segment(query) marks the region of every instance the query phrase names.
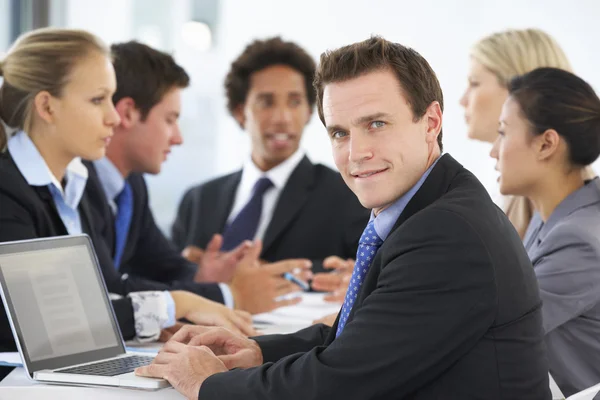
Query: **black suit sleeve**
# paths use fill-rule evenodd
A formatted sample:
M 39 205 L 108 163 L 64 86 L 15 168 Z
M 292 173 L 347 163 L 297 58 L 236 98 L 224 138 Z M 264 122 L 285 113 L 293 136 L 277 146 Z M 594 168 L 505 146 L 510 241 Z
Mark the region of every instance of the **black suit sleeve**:
M 223 297 L 218 284 L 208 283 L 196 283 L 191 280 L 186 281 L 160 282 L 142 277 L 136 274 L 132 271 L 122 274 L 115 269 L 110 252 L 105 241 L 99 237 L 97 232 L 90 232 L 93 241 L 107 287 L 110 292 L 125 296 L 129 293 L 138 291 L 155 290 L 186 290 L 217 302 L 223 302 Z
M 331 329 L 331 327 L 321 324 L 308 327 L 293 334 L 285 335 L 266 335 L 253 338 L 260 346 L 263 356 L 264 362 L 275 362 L 282 358 L 295 353 L 308 351 L 314 347 L 323 344 Z
M 352 319 L 346 326 L 342 334 L 327 346 L 317 346 L 309 351 L 290 355 L 276 362 L 245 370 L 235 370 L 214 375 L 202 384 L 199 397 L 204 400 L 217 399 L 288 399 L 341 398 L 349 400 L 371 398 L 375 389 L 379 398 L 406 398 L 448 369 L 477 343 L 493 323 L 496 298 L 493 270 L 487 252 L 478 236 L 466 221 L 450 211 L 430 209 L 406 221 L 405 226 L 388 237 L 389 245 L 381 249 L 381 261 L 372 267 L 381 269 L 375 288 L 358 307 Z
M 113 300 L 111 302 L 124 340 L 129 340 L 134 338 L 136 334 L 135 327 L 135 323 L 133 311 L 132 303 L 130 298 L 121 298 L 123 299 Z
M 126 262 L 134 269 L 139 268 L 144 270 L 144 276 L 149 279 L 164 282 L 193 279 L 197 266 L 183 258 L 172 244 L 164 235 L 157 225 L 149 206 L 149 199 L 146 185 L 142 176 L 133 176 L 130 181 L 136 197 L 136 207 L 142 208 L 141 215 L 133 220 L 142 226 L 132 227 L 138 235 L 130 234 L 128 238 L 128 245 L 134 246 L 136 250 L 133 255 Z
M 180 254 L 163 234 L 156 224 L 153 216 L 146 204 L 144 211 L 143 223 L 138 237 L 136 243 L 131 244 L 136 248 L 135 254 L 127 262 L 126 268 L 130 266 L 134 269 L 143 268 L 146 272 L 145 276 L 149 279 L 166 282 L 180 280 L 184 281 L 193 279 L 198 267 L 184 258 Z
M 129 271 L 128 277 L 124 283 L 128 288 L 126 292 L 137 290 L 186 290 L 220 303 L 225 302 L 218 284 L 212 283 L 200 283 L 192 282 L 198 266 L 184 258 L 164 235 L 156 224 L 148 203 L 147 189 L 141 176 L 131 183 L 137 196 L 138 192 L 143 200 L 143 211 L 140 219 L 141 227 L 137 230 L 138 234 L 131 245 L 135 247 L 135 252 L 120 269 L 124 271 Z M 132 240 L 132 234 L 128 240 Z

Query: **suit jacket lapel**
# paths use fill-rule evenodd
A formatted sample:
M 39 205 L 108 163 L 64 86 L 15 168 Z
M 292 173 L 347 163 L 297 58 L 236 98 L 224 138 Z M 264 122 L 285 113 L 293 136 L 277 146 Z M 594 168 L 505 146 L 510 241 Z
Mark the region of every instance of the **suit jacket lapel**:
M 450 189 L 450 184 L 454 176 L 462 169 L 462 165 L 458 163 L 455 159 L 448 154 L 444 154 L 439 160 L 421 187 L 409 202 L 394 225 L 390 234 L 396 230 L 401 225 L 412 216 L 434 202 Z
M 291 174 L 281 193 L 274 210 L 273 215 L 265 233 L 263 240 L 263 254 L 267 251 L 281 233 L 292 221 L 298 212 L 300 211 L 307 199 L 314 182 L 313 163 L 305 156 Z
M 595 178 L 582 187 L 565 198 L 554 210 L 546 222 L 541 228 L 537 237 L 541 241 L 543 241 L 545 237 L 559 221 L 577 210 L 598 202 L 600 190 L 600 178 Z
M 229 177 L 223 184 L 219 186 L 214 199 L 214 211 L 206 220 L 207 228 L 203 231 L 210 232 L 216 232 L 223 233 L 230 212 L 235 198 L 236 191 L 241 179 L 242 171 L 240 170 Z M 210 239 L 210 237 L 206 239 L 207 244 Z
M 90 207 L 88 203 L 85 199 L 85 193 L 81 200 L 78 208 L 80 215 L 82 227 L 82 231 L 87 233 L 93 236 L 92 233 L 93 228 L 96 228 L 98 222 L 94 220 L 93 216 L 93 212 Z
M 112 242 L 107 242 L 103 236 L 107 226 L 111 227 L 110 232 L 112 232 L 112 214 L 109 208 L 109 219 L 104 220 L 92 202 L 92 196 L 88 193 L 87 188 L 82 197 L 78 208 L 81 220 L 82 227 L 82 231 L 90 236 L 93 243 L 95 252 L 100 265 L 102 274 L 108 286 L 112 282 L 121 280 L 121 273 L 114 267 L 113 260 L 113 256 L 114 246 Z M 104 231 L 100 230 L 98 224 L 101 224 L 101 226 Z M 103 189 L 100 194 L 105 196 Z M 101 197 L 103 204 L 105 198 Z
M 44 205 L 46 209 L 50 211 L 50 215 L 57 227 L 60 227 L 61 232 L 63 235 L 67 235 L 68 231 L 61 218 L 53 198 L 47 186 L 29 186 L 34 190 L 38 196 L 40 200 Z
M 60 215 L 59 214 L 51 194 L 47 186 L 30 186 L 34 190 L 45 205 L 51 209 L 58 215 Z
M 25 178 L 17 166 L 9 151 L 5 153 L 0 153 L 0 155 L 8 157 L 12 169 L 14 169 L 20 180 L 16 182 L 17 185 L 22 186 L 22 191 L 32 190 L 35 194 L 32 199 L 35 207 L 40 207 L 40 203 L 43 208 L 48 211 L 49 216 L 61 235 L 67 235 L 68 232 L 61 218 L 51 193 L 48 186 L 35 186 L 29 185 Z
M 88 178 L 84 195 L 80 204 L 80 211 L 82 203 L 86 203 L 83 207 L 82 213 L 87 213 L 86 217 L 90 229 L 93 227 L 102 237 L 109 249 L 111 256 L 112 256 L 114 249 L 115 232 L 114 231 L 114 217 L 109 205 L 103 188 L 94 165 L 90 162 L 85 161 L 84 164 L 88 170 Z M 90 199 L 88 205 L 84 198 Z M 82 223 L 84 217 L 82 214 Z

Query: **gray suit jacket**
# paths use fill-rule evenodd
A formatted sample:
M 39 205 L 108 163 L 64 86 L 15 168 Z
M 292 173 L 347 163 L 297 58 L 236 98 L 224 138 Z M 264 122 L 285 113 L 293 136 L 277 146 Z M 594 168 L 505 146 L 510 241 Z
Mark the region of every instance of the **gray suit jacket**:
M 537 277 L 543 306 L 542 310 L 550 372 L 563 392 L 567 396 L 600 382 L 600 180 L 596 178 L 566 198 L 554 211 L 544 225 L 538 213 L 534 215 L 524 239 L 524 243 L 533 265 Z

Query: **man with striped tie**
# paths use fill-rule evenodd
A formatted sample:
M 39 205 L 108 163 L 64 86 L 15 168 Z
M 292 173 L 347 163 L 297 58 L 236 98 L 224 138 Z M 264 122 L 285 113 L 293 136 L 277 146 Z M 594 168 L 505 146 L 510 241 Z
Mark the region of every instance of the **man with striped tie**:
M 420 400 L 443 399 L 549 399 L 548 367 L 544 349 L 540 299 L 533 269 L 516 231 L 476 178 L 448 154 L 442 155 L 442 119 L 443 99 L 440 85 L 428 62 L 414 50 L 378 37 L 322 54 L 315 80 L 318 112 L 330 138 L 334 159 L 345 181 L 365 207 L 372 209 L 371 217 L 362 234 L 349 287 L 341 311 L 333 327 L 314 326 L 290 335 L 267 336 L 248 339 L 219 328 L 194 327 L 180 331 L 161 351 L 152 365 L 139 369 L 137 374 L 167 378 L 186 398 L 215 399 L 403 399 Z

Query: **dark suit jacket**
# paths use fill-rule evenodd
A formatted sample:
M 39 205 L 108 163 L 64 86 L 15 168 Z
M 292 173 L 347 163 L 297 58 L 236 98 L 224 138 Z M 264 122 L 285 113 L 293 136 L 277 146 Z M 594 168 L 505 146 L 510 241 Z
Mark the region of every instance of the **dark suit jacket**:
M 495 206 L 483 187 L 474 176 L 448 155 L 444 155 L 398 219 L 390 234 L 377 253 L 363 284 L 342 334 L 336 339 L 337 320 L 332 329 L 315 325 L 295 334 L 257 337 L 266 364 L 252 369 L 231 371 L 214 375 L 202 384 L 199 396 L 202 400 L 219 399 L 391 399 L 430 400 L 434 399 L 537 400 L 550 399 L 547 362 L 543 340 L 540 298 L 533 268 L 516 232 L 502 211 Z
M 8 151 L 0 154 L 0 242 L 57 236 L 68 235 L 68 231 L 64 225 L 56 208 L 51 194 L 47 187 L 38 187 L 30 186 L 18 169 Z M 132 338 L 135 334 L 133 312 L 131 301 L 127 298 L 112 302 L 124 339 Z M 4 307 L 0 307 L 0 351 L 17 351 Z M 84 194 L 79 205 L 79 209 L 83 231 L 89 235 L 95 245 L 98 240 L 94 232 L 90 227 L 91 215 L 88 196 Z M 105 265 L 101 265 L 103 274 L 109 291 L 120 294 L 126 294 L 127 284 L 114 274 L 107 273 Z M 109 257 L 101 249 L 95 248 L 99 259 Z
M 369 218 L 369 211 L 362 207 L 355 196 L 344 183 L 340 175 L 329 168 L 319 164 L 313 164 L 305 156 L 292 173 L 278 200 L 271 220 L 265 233 L 261 258 L 270 262 L 293 258 L 307 258 L 313 260 L 313 271 L 318 272 L 323 271 L 322 260 L 328 256 L 335 255 L 344 258 L 355 258 L 359 237 Z M 172 238 L 178 248 L 182 249 L 191 244 L 204 249 L 214 233 L 222 233 L 232 208 L 237 188 L 241 178 L 242 170 L 192 188 L 185 194 L 179 207 L 178 214 L 172 228 Z
M 156 224 L 149 206 L 147 189 L 143 176 L 136 174 L 131 174 L 127 180 L 131 185 L 134 199 L 132 220 L 130 226 L 127 241 L 119 270 L 119 274 L 127 274 L 128 287 L 130 291 L 149 290 L 187 290 L 221 303 L 225 300 L 218 285 L 214 283 L 194 283 L 193 279 L 197 266 L 183 258 L 173 245 L 165 237 Z M 86 190 L 89 197 L 94 220 L 94 225 L 100 239 L 95 245 L 104 249 L 103 253 L 109 255 L 110 259 L 103 261 L 111 264 L 115 246 L 114 218 L 96 170 L 92 163 L 85 162 L 89 172 Z

